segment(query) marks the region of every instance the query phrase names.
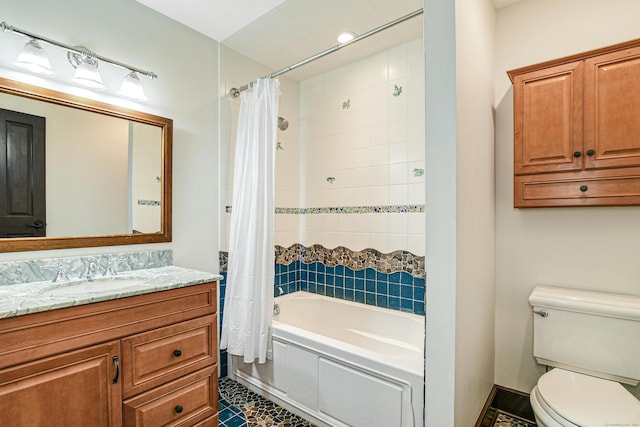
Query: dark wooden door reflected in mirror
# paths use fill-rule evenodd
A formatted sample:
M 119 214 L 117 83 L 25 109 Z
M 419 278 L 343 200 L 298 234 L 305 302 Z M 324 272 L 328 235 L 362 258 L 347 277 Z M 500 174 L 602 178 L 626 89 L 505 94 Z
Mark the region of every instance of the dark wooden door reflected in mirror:
M 0 109 L 0 237 L 46 237 L 46 204 L 45 181 L 45 133 L 46 119 L 42 117 L 4 109 Z

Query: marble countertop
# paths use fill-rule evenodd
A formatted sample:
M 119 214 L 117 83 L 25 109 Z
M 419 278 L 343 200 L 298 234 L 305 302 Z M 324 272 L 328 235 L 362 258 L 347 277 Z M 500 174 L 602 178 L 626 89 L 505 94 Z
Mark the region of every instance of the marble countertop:
M 124 271 L 108 278 L 97 274 L 91 281 L 72 280 L 64 282 L 41 281 L 0 286 L 0 318 L 5 318 L 98 302 L 195 285 L 222 279 L 222 276 L 216 274 L 174 266 L 165 266 L 129 271 Z

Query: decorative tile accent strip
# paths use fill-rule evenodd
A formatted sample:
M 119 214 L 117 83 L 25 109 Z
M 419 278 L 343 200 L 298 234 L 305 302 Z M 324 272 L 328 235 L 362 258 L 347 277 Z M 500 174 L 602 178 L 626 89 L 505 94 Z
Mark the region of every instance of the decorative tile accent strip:
M 161 206 L 161 202 L 156 200 L 147 200 L 139 199 L 137 202 L 138 205 L 149 206 Z
M 320 245 L 313 245 L 308 248 L 300 244 L 295 244 L 287 248 L 276 245 L 276 263 L 287 265 L 293 262 L 298 261 L 308 264 L 318 261 L 328 267 L 345 266 L 355 270 L 370 268 L 378 272 L 388 274 L 396 272 L 405 272 L 415 277 L 425 278 L 425 257 L 415 255 L 410 252 L 399 250 L 386 254 L 370 248 L 359 251 L 354 251 L 342 246 L 330 250 Z
M 227 272 L 228 270 L 228 252 L 224 251 L 220 251 L 219 254 L 219 271 L 222 272 Z
M 97 255 L 73 257 L 56 258 L 8 262 L 0 263 L 0 286 L 7 285 L 53 280 L 59 271 L 63 270 L 68 277 L 79 277 L 86 272 L 90 263 L 95 262 L 99 271 L 105 271 L 110 261 L 117 272 L 169 266 L 173 264 L 172 250 L 162 250 L 160 251 L 148 251 Z
M 314 214 L 355 214 L 378 213 L 425 213 L 425 205 L 380 205 L 378 206 L 364 206 L 342 207 L 326 207 L 304 208 L 275 208 L 275 214 L 293 214 L 297 215 Z M 225 213 L 232 213 L 232 206 L 225 206 Z

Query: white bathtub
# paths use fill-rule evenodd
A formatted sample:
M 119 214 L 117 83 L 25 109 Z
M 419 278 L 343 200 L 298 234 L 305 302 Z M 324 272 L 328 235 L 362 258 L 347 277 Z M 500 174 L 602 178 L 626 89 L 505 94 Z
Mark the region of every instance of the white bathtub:
M 264 364 L 245 364 L 239 356 L 230 358 L 230 376 L 256 392 L 280 404 L 286 408 L 320 425 L 366 427 L 401 427 L 422 426 L 424 395 L 424 317 L 417 315 L 346 301 L 305 292 L 297 292 L 276 298 L 281 313 L 273 318 L 273 359 Z

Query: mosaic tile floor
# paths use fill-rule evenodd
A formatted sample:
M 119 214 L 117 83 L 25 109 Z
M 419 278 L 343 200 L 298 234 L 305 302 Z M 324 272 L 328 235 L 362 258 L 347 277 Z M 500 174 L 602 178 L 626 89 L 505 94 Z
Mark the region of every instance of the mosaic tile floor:
M 220 427 L 315 427 L 313 424 L 289 412 L 283 408 L 251 391 L 245 387 L 225 376 L 219 380 L 219 413 Z
M 497 415 L 493 424 L 493 427 L 535 427 L 536 424 L 524 419 L 502 411 L 498 410 Z

